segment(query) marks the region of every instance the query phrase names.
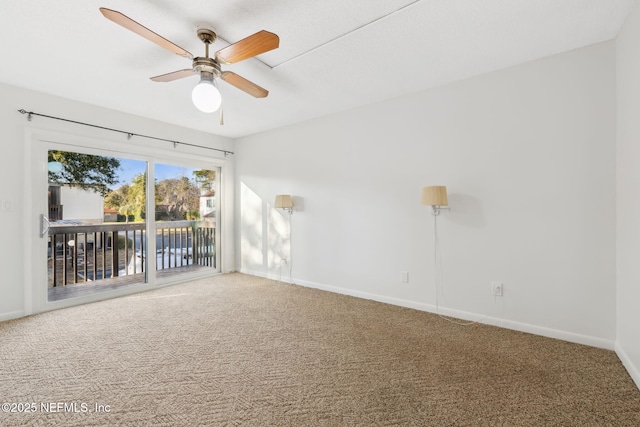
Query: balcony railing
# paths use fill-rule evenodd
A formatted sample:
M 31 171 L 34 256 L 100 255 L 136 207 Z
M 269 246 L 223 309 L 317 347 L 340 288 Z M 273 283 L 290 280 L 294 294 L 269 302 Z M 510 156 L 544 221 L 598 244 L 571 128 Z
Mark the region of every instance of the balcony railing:
M 48 249 L 48 275 L 50 288 L 86 282 L 92 282 L 124 276 L 134 276 L 146 272 L 146 227 L 144 223 L 124 223 L 89 225 L 52 224 L 49 232 Z M 215 268 L 215 223 L 208 221 L 173 221 L 171 222 L 156 222 L 156 270 L 165 270 L 196 266 L 205 266 Z
M 51 221 L 58 221 L 63 219 L 63 205 L 53 204 L 49 204 L 48 207 L 49 212 L 48 219 Z

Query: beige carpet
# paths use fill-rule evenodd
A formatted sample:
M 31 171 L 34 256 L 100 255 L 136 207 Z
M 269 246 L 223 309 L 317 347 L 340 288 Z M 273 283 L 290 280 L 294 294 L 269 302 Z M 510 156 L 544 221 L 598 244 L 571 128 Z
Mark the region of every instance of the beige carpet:
M 427 313 L 233 273 L 140 294 L 0 323 L 0 402 L 36 403 L 35 412 L 21 414 L 0 412 L 0 425 L 73 425 L 172 426 L 176 425 L 325 426 L 640 426 L 640 393 L 613 352 L 482 325 L 471 327 L 453 325 Z M 109 412 L 95 412 L 96 404 L 109 408 Z M 41 403 L 47 408 L 61 411 L 45 413 Z

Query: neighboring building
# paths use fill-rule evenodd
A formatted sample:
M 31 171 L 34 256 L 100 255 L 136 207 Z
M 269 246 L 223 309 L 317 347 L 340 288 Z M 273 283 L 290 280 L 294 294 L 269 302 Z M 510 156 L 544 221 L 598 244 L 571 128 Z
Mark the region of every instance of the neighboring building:
M 118 210 L 114 209 L 106 208 L 104 208 L 104 222 L 117 222 L 118 220 Z
M 70 220 L 74 220 L 82 223 L 93 224 L 104 223 L 104 199 L 100 194 L 91 190 L 86 190 L 78 187 L 50 184 L 48 192 L 49 206 L 49 217 L 51 221 Z
M 61 190 L 59 185 L 49 185 L 48 190 L 48 217 L 50 221 L 58 221 L 63 219 L 63 206 L 61 203 Z
M 213 190 L 208 191 L 200 196 L 200 220 L 209 219 L 215 219 L 215 189 L 211 189 Z
M 94 191 L 65 185 L 50 184 L 48 189 L 49 219 L 52 223 L 53 228 L 57 225 L 74 224 L 80 225 L 101 224 L 106 221 L 107 211 L 111 214 L 112 209 L 104 209 L 104 199 L 102 195 Z M 96 244 L 98 248 L 102 248 L 102 236 L 98 233 L 91 238 L 84 234 L 74 237 L 67 235 L 67 245 L 76 245 L 80 251 L 84 251 L 86 246 Z M 61 256 L 64 252 L 63 242 L 57 241 L 54 245 L 50 240 L 49 245 L 49 254 L 53 253 L 52 246 L 55 246 L 55 253 Z M 113 222 L 117 220 L 117 210 L 115 214 Z

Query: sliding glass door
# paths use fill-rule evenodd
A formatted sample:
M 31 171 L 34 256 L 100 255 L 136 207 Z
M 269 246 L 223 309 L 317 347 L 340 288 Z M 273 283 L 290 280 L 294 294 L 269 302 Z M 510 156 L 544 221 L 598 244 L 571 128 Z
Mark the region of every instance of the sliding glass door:
M 32 162 L 28 187 L 32 193 L 32 204 L 34 233 L 30 251 L 33 255 L 33 286 L 25 295 L 26 301 L 31 301 L 35 312 L 52 307 L 61 307 L 105 298 L 102 294 L 110 291 L 109 297 L 131 292 L 125 288 L 143 289 L 149 286 L 171 282 L 190 275 L 196 277 L 220 271 L 220 167 L 191 156 L 163 162 L 149 156 L 34 138 L 30 156 Z

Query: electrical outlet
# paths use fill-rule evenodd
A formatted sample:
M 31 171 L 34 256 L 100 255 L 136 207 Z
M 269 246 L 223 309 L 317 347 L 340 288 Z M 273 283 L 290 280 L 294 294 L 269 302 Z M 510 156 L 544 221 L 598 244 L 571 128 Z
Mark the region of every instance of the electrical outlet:
M 495 296 L 503 296 L 503 284 L 500 282 L 493 282 L 491 283 L 492 295 Z
M 401 283 L 408 283 L 409 281 L 408 272 L 406 271 L 401 271 Z
M 13 208 L 13 204 L 11 200 L 0 200 L 0 212 L 12 212 Z

